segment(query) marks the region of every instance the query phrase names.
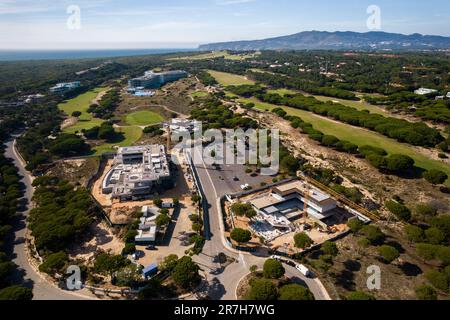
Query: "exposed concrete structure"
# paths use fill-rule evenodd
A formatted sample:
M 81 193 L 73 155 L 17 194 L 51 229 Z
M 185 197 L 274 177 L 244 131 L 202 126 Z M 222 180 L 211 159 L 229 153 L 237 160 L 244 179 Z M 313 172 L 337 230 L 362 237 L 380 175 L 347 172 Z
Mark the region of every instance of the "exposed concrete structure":
M 112 199 L 120 199 L 121 201 L 144 197 L 150 195 L 153 187 L 163 181 L 172 178 L 164 145 L 147 145 L 145 146 L 123 147 L 118 149 L 118 152 L 114 160 L 114 165 L 111 170 L 107 173 L 102 184 L 102 192 L 105 194 L 112 194 Z

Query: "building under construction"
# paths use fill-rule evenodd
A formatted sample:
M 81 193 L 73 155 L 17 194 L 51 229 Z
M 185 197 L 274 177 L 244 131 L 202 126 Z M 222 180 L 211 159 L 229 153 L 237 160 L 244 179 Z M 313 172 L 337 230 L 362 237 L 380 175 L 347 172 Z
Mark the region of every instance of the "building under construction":
M 102 192 L 105 194 L 112 194 L 112 199 L 118 199 L 122 201 L 131 200 L 142 198 L 150 195 L 155 187 L 167 180 L 171 179 L 170 169 L 165 147 L 161 145 L 147 145 L 145 146 L 136 146 L 119 148 L 112 168 L 106 175 L 102 184 Z

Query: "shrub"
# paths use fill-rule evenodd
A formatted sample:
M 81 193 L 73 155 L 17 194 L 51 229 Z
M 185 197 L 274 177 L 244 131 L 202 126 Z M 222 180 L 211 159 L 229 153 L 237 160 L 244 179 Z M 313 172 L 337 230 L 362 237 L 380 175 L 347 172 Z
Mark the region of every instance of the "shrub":
M 390 263 L 397 259 L 400 255 L 397 249 L 391 246 L 385 245 L 382 246 L 377 249 L 380 256 L 381 256 L 384 262 L 389 263 Z
M 278 261 L 274 259 L 269 259 L 265 261 L 263 269 L 263 273 L 265 278 L 274 279 L 278 279 L 282 277 L 285 273 L 285 270 L 282 264 Z
M 399 174 L 403 174 L 407 173 L 413 169 L 415 163 L 413 159 L 411 157 L 404 155 L 395 154 L 391 155 L 387 158 L 386 169 L 392 172 L 398 173 Z
M 371 245 L 371 241 L 365 237 L 361 237 L 358 241 L 358 245 L 363 248 L 367 248 Z
M 161 215 L 158 215 L 155 221 L 156 225 L 159 227 L 165 226 L 170 224 L 171 220 L 171 219 L 168 215 L 164 214 L 159 214 Z
M 415 209 L 415 214 L 419 216 L 423 219 L 427 219 L 436 216 L 437 212 L 437 210 L 431 206 L 427 204 L 418 204 Z
M 241 216 L 246 216 L 247 218 L 251 218 L 255 216 L 256 214 L 256 212 L 251 205 L 252 204 L 246 203 L 236 203 L 231 206 L 231 210 L 237 215 L 243 217 Z
M 432 285 L 437 289 L 442 290 L 440 291 L 448 292 L 449 284 L 449 280 L 445 274 L 435 270 L 430 270 L 425 273 L 426 280 L 427 279 L 430 283 Z
M 408 240 L 416 243 L 423 242 L 424 238 L 424 231 L 419 227 L 412 225 L 409 224 L 404 227 L 404 230 L 406 234 L 406 236 Z
M 358 233 L 364 225 L 364 224 L 361 220 L 357 218 L 353 218 L 348 221 L 347 225 L 353 233 Z
M 378 169 L 382 169 L 386 167 L 387 166 L 387 162 L 386 158 L 377 154 L 369 154 L 366 158 L 369 163 L 374 167 Z
M 153 201 L 153 204 L 158 207 L 161 208 L 162 204 L 163 201 L 159 198 L 155 198 Z
M 30 300 L 34 297 L 33 296 L 32 290 L 26 287 L 19 285 L 13 285 L 15 286 L 11 286 L 1 289 L 0 292 L 0 300 L 10 300 L 10 301 L 14 300 L 18 301 L 19 300 L 23 301 L 24 300 Z
M 437 300 L 437 294 L 435 289 L 427 285 L 424 284 L 419 286 L 415 289 L 417 299 L 420 300 Z
M 183 288 L 188 289 L 193 287 L 200 282 L 201 279 L 199 273 L 199 269 L 198 265 L 194 263 L 190 257 L 185 256 L 179 259 L 174 269 L 172 274 L 172 278 L 177 285 Z
M 386 156 L 387 154 L 387 153 L 384 149 L 376 147 L 365 145 L 366 146 L 361 146 L 359 149 L 359 153 L 367 157 L 368 155 L 372 154 L 376 154 L 380 156 Z
M 425 231 L 425 235 L 428 243 L 437 245 L 442 243 L 445 239 L 445 235 L 442 231 L 435 227 L 431 227 Z
M 360 291 L 356 291 L 349 293 L 346 298 L 348 300 L 376 300 L 374 296 L 370 294 Z
M 321 142 L 324 146 L 332 147 L 336 146 L 336 145 L 339 141 L 340 140 L 336 137 L 331 135 L 323 135 Z
M 309 247 L 314 243 L 313 241 L 306 233 L 302 232 L 303 233 L 297 233 L 294 237 L 295 246 L 298 248 L 305 249 Z
M 283 286 L 282 286 L 279 291 L 279 300 L 287 300 L 306 301 L 310 301 L 314 300 L 314 297 L 308 288 L 306 288 L 298 284 L 291 284 Z
M 64 252 L 57 252 L 59 253 L 55 253 L 51 254 L 45 258 L 43 263 L 39 266 L 39 270 L 48 274 L 54 274 L 62 271 L 69 259 L 67 254 Z
M 125 246 L 122 251 L 122 255 L 127 255 L 132 254 L 136 252 L 136 245 L 133 243 L 126 243 Z
M 244 243 L 249 242 L 252 238 L 251 232 L 250 231 L 238 228 L 235 228 L 231 233 L 231 238 L 235 241 L 239 243 Z
M 321 249 L 326 255 L 336 256 L 339 252 L 339 251 L 335 242 L 327 241 L 326 242 L 322 244 Z
M 389 201 L 385 203 L 385 205 L 391 213 L 392 213 L 398 218 L 401 220 L 405 221 L 409 221 L 411 218 L 411 211 L 405 206 L 395 201 Z
M 419 256 L 423 259 L 427 261 L 435 259 L 439 248 L 439 246 L 424 243 L 420 243 L 416 245 L 416 251 Z
M 372 225 L 366 225 L 362 227 L 361 232 L 371 243 L 375 245 L 380 244 L 384 241 L 385 237 L 383 233 L 379 228 Z
M 81 116 L 83 114 L 79 111 L 73 111 L 71 116 L 73 117 L 77 117 L 77 118 Z
M 269 280 L 265 279 L 254 279 L 250 285 L 250 291 L 248 294 L 247 299 L 250 300 L 263 301 L 267 301 L 276 300 L 278 295 L 277 289 L 275 285 Z
M 432 184 L 436 185 L 441 184 L 442 184 L 448 179 L 448 175 L 447 174 L 443 172 L 438 170 L 433 169 L 423 173 L 423 178 L 425 179 Z

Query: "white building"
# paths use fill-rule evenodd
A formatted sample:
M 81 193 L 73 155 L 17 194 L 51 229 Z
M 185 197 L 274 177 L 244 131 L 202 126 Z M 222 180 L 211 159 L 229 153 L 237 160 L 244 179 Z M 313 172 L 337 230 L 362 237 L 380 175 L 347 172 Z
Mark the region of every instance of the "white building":
M 73 82 L 59 83 L 55 85 L 56 86 L 50 88 L 50 92 L 53 93 L 63 93 L 67 91 L 72 90 L 81 86 L 81 82 L 79 81 L 75 81 Z
M 425 88 L 420 88 L 414 91 L 414 93 L 418 95 L 426 95 L 434 93 L 438 92 L 437 91 L 437 90 Z
M 312 186 L 299 180 L 296 180 L 273 188 L 270 194 L 266 194 L 249 201 L 253 208 L 269 222 L 272 226 L 280 228 L 285 228 L 289 227 L 290 221 L 301 217 L 306 211 L 311 218 L 321 221 L 329 217 L 334 214 L 334 210 L 337 206 L 337 202 L 331 196 Z

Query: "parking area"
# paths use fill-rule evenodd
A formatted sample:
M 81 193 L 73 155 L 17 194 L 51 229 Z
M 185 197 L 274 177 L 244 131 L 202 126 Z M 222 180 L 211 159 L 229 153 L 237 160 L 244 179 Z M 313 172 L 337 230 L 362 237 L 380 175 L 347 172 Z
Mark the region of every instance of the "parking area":
M 270 176 L 265 176 L 255 172 L 257 170 L 252 171 L 252 173 L 246 173 L 247 166 L 243 165 L 234 164 L 230 165 L 206 166 L 206 167 L 211 178 L 214 183 L 216 190 L 220 190 L 223 195 L 223 193 L 232 194 L 242 192 L 241 184 L 247 184 L 254 189 L 260 187 L 262 183 L 265 184 L 271 184 L 274 177 Z M 197 166 L 197 171 L 204 171 L 203 166 Z

